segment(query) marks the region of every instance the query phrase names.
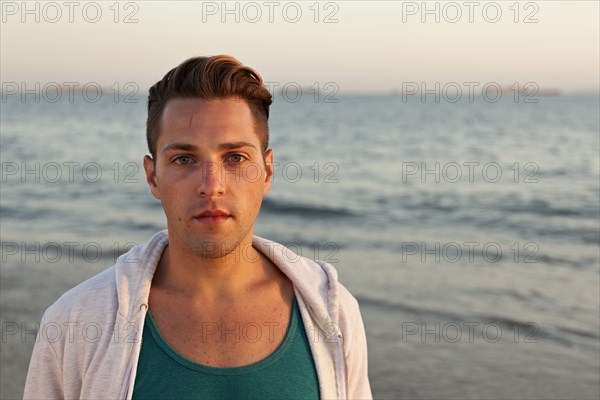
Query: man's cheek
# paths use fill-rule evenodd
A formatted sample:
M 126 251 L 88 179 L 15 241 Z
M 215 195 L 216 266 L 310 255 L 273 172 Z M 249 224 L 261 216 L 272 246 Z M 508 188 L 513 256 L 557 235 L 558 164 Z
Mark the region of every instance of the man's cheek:
M 240 169 L 238 174 L 238 178 L 242 180 L 246 184 L 256 184 L 262 181 L 264 175 L 264 171 L 261 164 L 254 162 L 248 162 L 243 165 Z

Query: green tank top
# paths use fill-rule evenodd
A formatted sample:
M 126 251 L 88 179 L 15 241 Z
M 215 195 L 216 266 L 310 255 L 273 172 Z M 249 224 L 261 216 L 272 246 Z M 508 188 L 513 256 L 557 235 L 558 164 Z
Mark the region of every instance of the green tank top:
M 147 312 L 134 387 L 133 399 L 319 399 L 319 385 L 314 362 L 310 349 L 306 332 L 296 300 L 294 296 L 291 320 L 284 340 L 274 352 L 258 362 L 245 366 L 229 368 L 219 368 L 207 366 L 191 361 L 177 352 L 163 339 L 152 318 L 150 312 Z

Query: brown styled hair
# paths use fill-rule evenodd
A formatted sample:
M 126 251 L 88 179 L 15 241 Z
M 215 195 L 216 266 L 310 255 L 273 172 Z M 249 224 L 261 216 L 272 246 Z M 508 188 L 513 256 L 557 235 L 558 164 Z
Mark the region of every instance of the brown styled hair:
M 198 57 L 190 58 L 171 70 L 158 82 L 150 88 L 148 99 L 148 113 L 146 129 L 146 134 L 149 151 L 155 160 L 156 154 L 156 145 L 160 131 L 163 112 L 168 101 L 175 98 L 199 98 L 207 100 L 230 98 L 239 98 L 247 103 L 252 113 L 254 121 L 254 127 L 260 141 L 263 153 L 267 151 L 269 136 L 268 120 L 269 114 L 269 107 L 272 102 L 272 96 L 263 84 L 263 79 L 255 70 L 244 65 L 233 57 L 226 55 L 218 55 L 210 57 Z

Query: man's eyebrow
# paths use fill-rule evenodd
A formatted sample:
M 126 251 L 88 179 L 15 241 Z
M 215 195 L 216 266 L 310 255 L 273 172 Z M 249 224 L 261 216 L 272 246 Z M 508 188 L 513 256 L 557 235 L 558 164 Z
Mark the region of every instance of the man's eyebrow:
M 219 150 L 220 149 L 234 149 L 244 147 L 252 147 L 258 150 L 256 146 L 253 144 L 249 142 L 241 141 L 236 142 L 222 143 L 218 145 Z
M 190 151 L 194 151 L 198 148 L 194 145 L 186 143 L 171 143 L 163 148 L 162 151 L 163 153 L 169 150 L 177 150 Z
M 171 143 L 163 148 L 162 151 L 163 153 L 170 150 L 179 150 L 188 151 L 192 152 L 198 150 L 198 147 L 192 144 L 186 143 Z M 253 144 L 249 142 L 243 141 L 236 142 L 232 142 L 222 143 L 217 146 L 219 150 L 226 150 L 235 149 L 243 147 L 252 147 L 258 151 L 258 148 Z

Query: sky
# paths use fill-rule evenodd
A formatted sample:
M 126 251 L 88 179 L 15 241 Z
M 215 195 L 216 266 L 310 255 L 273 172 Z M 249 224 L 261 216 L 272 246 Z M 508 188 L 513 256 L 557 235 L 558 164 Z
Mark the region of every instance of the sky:
M 491 82 L 504 86 L 533 83 L 542 89 L 557 89 L 563 92 L 599 92 L 600 13 L 598 1 L 553 1 L 464 1 L 450 2 L 428 1 L 258 1 L 254 2 L 192 1 L 72 1 L 41 2 L 2 1 L 0 78 L 5 86 L 7 81 L 28 87 L 38 81 L 42 86 L 50 82 L 93 82 L 106 86 L 134 82 L 142 91 L 156 82 L 170 69 L 189 57 L 200 55 L 229 54 L 259 71 L 265 81 L 281 86 L 292 83 L 304 86 L 333 84 L 342 92 L 397 92 L 411 82 L 431 88 L 437 81 L 441 85 L 475 82 L 481 86 Z

